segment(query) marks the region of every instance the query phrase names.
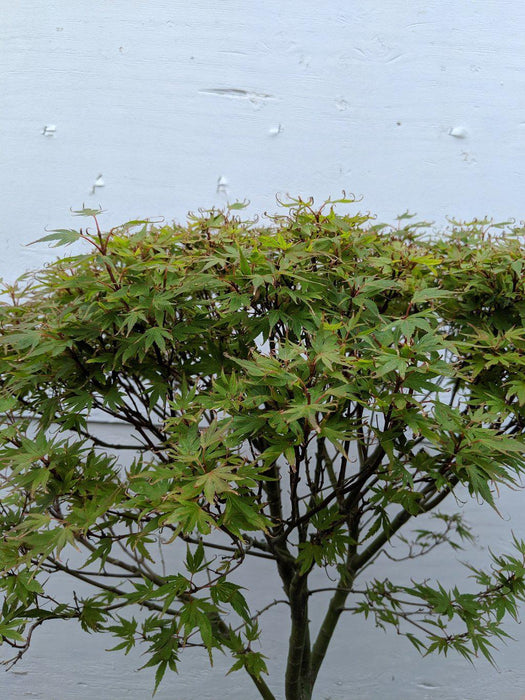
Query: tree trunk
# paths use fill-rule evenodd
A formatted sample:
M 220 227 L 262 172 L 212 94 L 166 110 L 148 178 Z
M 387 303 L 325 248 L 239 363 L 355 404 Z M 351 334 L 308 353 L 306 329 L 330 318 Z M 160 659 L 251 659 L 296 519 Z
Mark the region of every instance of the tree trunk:
M 310 666 L 310 641 L 308 611 L 308 593 L 306 577 L 297 574 L 290 585 L 289 594 L 291 617 L 291 630 L 289 642 L 288 657 L 285 680 L 285 700 L 312 700 L 312 688 Z

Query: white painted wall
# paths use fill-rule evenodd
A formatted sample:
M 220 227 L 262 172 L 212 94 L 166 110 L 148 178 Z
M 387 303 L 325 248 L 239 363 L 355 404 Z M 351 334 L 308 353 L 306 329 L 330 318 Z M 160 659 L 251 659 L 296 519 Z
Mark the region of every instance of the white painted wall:
M 69 207 L 102 204 L 108 226 L 140 215 L 183 219 L 186 210 L 249 197 L 255 210 L 275 209 L 274 193 L 336 195 L 344 188 L 364 197 L 361 206 L 389 219 L 407 209 L 442 223 L 446 215 L 461 217 L 489 214 L 498 218 L 523 217 L 525 134 L 525 4 L 508 0 L 424 0 L 300 1 L 182 0 L 47 0 L 1 2 L 0 45 L 0 274 L 8 279 L 41 262 L 48 250 L 20 246 L 42 235 L 44 227 L 68 227 L 79 223 L 70 218 Z M 99 175 L 105 186 L 92 189 Z

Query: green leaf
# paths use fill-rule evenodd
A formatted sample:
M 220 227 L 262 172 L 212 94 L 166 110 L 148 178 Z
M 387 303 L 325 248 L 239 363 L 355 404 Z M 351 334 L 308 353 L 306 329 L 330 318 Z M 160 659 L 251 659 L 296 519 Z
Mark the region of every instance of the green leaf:
M 228 209 L 231 210 L 240 210 L 245 209 L 248 205 L 249 207 L 249 201 L 246 200 L 242 202 L 238 202 L 230 203 L 228 205 Z
M 436 299 L 440 299 L 449 298 L 453 295 L 453 291 L 439 288 L 425 288 L 427 289 L 422 289 L 415 292 L 412 298 L 412 304 L 419 304 L 423 302 Z M 432 264 L 437 264 L 433 262 Z
M 100 209 L 95 209 L 86 207 L 83 205 L 82 209 L 76 210 L 71 210 L 72 214 L 75 216 L 91 217 L 95 217 L 100 215 L 104 213 L 104 210 Z
M 42 242 L 55 242 L 52 247 L 67 246 L 79 240 L 81 236 L 80 232 L 70 229 L 55 229 L 51 233 L 28 244 L 31 245 Z

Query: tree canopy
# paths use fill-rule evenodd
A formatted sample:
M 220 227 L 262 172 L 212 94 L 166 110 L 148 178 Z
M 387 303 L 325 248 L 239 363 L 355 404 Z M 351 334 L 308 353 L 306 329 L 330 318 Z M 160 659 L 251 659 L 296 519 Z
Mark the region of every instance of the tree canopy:
M 142 643 L 159 684 L 168 669 L 174 671 L 186 647 L 231 653 L 234 670 L 248 672 L 262 698 L 275 698 L 267 683 L 265 656 L 257 641 L 265 616 L 250 609 L 235 573 L 259 557 L 281 581 L 284 599 L 288 612 L 290 639 L 284 684 L 286 700 L 309 700 L 337 623 L 352 625 L 351 613 L 362 613 L 406 636 L 421 653 L 456 651 L 470 659 L 481 654 L 490 659 L 494 643 L 505 636 L 504 617 L 514 617 L 525 596 L 525 544 L 516 537 L 513 554 L 495 554 L 483 569 L 470 569 L 477 590 L 466 592 L 424 579 L 400 584 L 371 577 L 364 571 L 400 537 L 409 557 L 421 556 L 441 544 L 458 547 L 473 536 L 458 514 L 438 508 L 458 488 L 496 508 L 494 496 L 502 486 L 518 487 L 524 470 L 525 390 L 525 253 L 523 229 L 492 225 L 489 221 L 456 222 L 439 234 L 405 216 L 394 226 L 379 225 L 368 215 L 338 213 L 346 199 L 317 206 L 298 198 L 264 222 L 242 220 L 239 204 L 190 216 L 185 226 L 133 221 L 103 232 L 96 209 L 76 212 L 93 220 L 91 228 L 55 231 L 41 239 L 57 246 L 82 241 L 87 251 L 60 259 L 4 286 L 0 315 L 0 535 L 0 641 L 14 649 L 8 662 L 19 660 L 39 627 L 54 619 L 77 621 L 85 631 L 111 634 L 123 653 Z M 92 428 L 94 414 L 129 425 L 131 439 L 125 444 L 104 443 Z M 310 624 L 309 607 L 318 591 L 310 583 L 313 571 L 325 572 L 330 599 L 318 630 Z M 71 596 L 57 601 L 53 588 L 55 576 L 70 576 Z M 180 549 L 180 568 L 166 571 L 159 550 Z M 125 468 L 111 450 L 132 452 L 132 465 Z M 419 515 L 433 513 L 432 527 L 417 528 Z

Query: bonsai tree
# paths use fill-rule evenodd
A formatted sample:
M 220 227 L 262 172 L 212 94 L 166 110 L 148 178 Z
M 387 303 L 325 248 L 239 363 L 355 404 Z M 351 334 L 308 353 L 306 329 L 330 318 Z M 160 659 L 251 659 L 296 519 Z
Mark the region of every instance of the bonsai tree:
M 369 216 L 337 213 L 332 200 L 319 207 L 298 198 L 264 224 L 239 219 L 240 204 L 191 216 L 184 226 L 133 221 L 103 233 L 96 210 L 76 212 L 94 219 L 88 229 L 55 231 L 41 239 L 57 245 L 85 241 L 86 252 L 61 259 L 6 286 L 0 311 L 0 465 L 2 480 L 0 531 L 1 642 L 13 648 L 10 664 L 26 653 L 36 629 L 54 619 L 77 621 L 85 631 L 114 635 L 118 651 L 145 644 L 146 666 L 155 667 L 157 685 L 189 646 L 231 654 L 234 669 L 248 673 L 262 699 L 275 698 L 265 679 L 265 655 L 257 642 L 264 614 L 250 609 L 235 574 L 258 558 L 266 561 L 268 577 L 279 577 L 284 599 L 267 605 L 286 604 L 290 637 L 284 684 L 286 700 L 309 700 L 337 625 L 351 625 L 352 613 L 361 613 L 405 636 L 422 653 L 456 651 L 469 659 L 481 654 L 490 659 L 494 643 L 507 636 L 502 626 L 525 596 L 525 544 L 516 538 L 514 554 L 495 554 L 483 569 L 471 569 L 473 584 L 467 593 L 426 579 L 399 584 L 371 577 L 369 566 L 401 538 L 407 557 L 419 556 L 446 542 L 456 548 L 473 536 L 458 514 L 438 510 L 457 489 L 495 508 L 494 495 L 501 486 L 517 486 L 524 469 L 525 391 L 525 251 L 521 230 L 492 230 L 488 221 L 457 223 L 438 237 L 403 216 L 396 227 L 375 224 Z M 130 439 L 122 445 L 101 441 L 89 419 L 95 413 L 129 425 Z M 313 628 L 308 607 L 330 595 L 321 624 Z M 71 594 L 65 601 L 55 598 L 54 578 L 70 576 Z M 181 551 L 178 568 L 166 570 L 159 549 Z M 124 468 L 113 451 L 132 451 L 132 465 Z

